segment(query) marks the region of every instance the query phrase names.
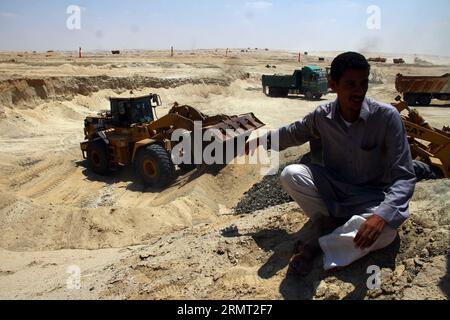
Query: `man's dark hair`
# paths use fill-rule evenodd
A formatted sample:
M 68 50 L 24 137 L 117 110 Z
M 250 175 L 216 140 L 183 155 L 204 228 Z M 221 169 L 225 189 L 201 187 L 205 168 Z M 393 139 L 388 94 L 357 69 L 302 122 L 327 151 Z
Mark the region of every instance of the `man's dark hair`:
M 363 70 L 367 70 L 369 73 L 371 67 L 370 65 L 364 56 L 358 53 L 354 52 L 347 52 L 342 54 L 341 54 L 334 59 L 331 66 L 331 71 L 330 75 L 331 79 L 337 82 L 341 79 L 345 71 L 350 69 Z

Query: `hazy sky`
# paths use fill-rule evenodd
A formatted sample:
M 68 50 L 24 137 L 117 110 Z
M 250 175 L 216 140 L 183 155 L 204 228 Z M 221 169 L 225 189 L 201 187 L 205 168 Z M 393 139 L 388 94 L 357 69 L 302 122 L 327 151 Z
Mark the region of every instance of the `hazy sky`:
M 320 50 L 363 50 L 402 53 L 436 54 L 450 56 L 450 0 L 249 0 L 131 0 L 127 1 L 109 0 L 0 0 L 0 50 L 75 50 L 81 45 L 85 50 L 100 49 L 167 49 L 171 46 L 181 49 L 260 47 L 264 48 L 307 51 Z M 66 23 L 70 16 L 66 10 L 71 4 L 81 7 L 81 30 L 69 30 Z M 369 29 L 366 24 L 374 12 L 368 13 L 367 8 L 373 4 L 380 8 L 380 29 Z

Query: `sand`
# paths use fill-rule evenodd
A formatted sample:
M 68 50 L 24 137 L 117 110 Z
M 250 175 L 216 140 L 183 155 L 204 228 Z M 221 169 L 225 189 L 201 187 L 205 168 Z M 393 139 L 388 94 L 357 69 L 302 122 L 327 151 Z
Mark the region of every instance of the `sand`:
M 70 53 L 0 53 L 0 298 L 7 299 L 191 299 L 369 299 L 448 299 L 448 264 L 450 184 L 445 180 L 419 183 L 412 205 L 413 216 L 402 231 L 398 247 L 391 247 L 363 260 L 346 270 L 331 274 L 321 272 L 321 260 L 316 259 L 314 272 L 303 280 L 286 277 L 287 260 L 294 240 L 307 222 L 301 210 L 293 203 L 270 208 L 242 216 L 232 215 L 232 209 L 252 186 L 263 179 L 257 166 L 246 165 L 207 169 L 184 174 L 167 190 L 159 192 L 134 183 L 131 170 L 124 170 L 109 177 L 101 177 L 89 172 L 78 145 L 83 139 L 83 121 L 86 116 L 108 108 L 108 97 L 147 94 L 151 92 L 160 94 L 164 104 L 156 113 L 162 117 L 175 101 L 194 106 L 208 114 L 238 114 L 252 112 L 272 129 L 296 121 L 314 109 L 318 103 L 295 97 L 284 99 L 266 97 L 262 92 L 260 80 L 262 74 L 290 73 L 299 66 L 296 53 L 253 50 L 245 54 L 235 49 L 226 58 L 223 49 L 179 52 L 172 58 L 165 52 L 130 51 L 114 57 L 104 52 L 90 53 L 80 60 Z M 406 65 L 374 64 L 369 97 L 392 103 L 396 95 L 394 83 L 396 73 L 440 75 L 449 72 L 450 57 L 419 57 L 436 64 L 414 65 L 414 56 L 405 56 Z M 433 100 L 433 106 L 419 109 L 432 126 L 449 125 L 448 103 Z M 383 266 L 384 287 L 377 291 L 366 290 L 367 266 L 375 262 Z M 81 290 L 67 290 L 67 266 L 81 267 Z M 310 53 L 303 63 L 328 66 L 335 53 Z M 304 147 L 289 150 L 281 155 L 283 161 L 288 161 L 307 151 Z M 232 224 L 238 225 L 240 236 L 224 237 L 219 231 Z M 323 103 L 336 98 L 331 94 L 321 99 Z M 318 55 L 328 57 L 322 64 L 317 61 Z M 267 69 L 266 64 L 275 65 L 276 69 Z

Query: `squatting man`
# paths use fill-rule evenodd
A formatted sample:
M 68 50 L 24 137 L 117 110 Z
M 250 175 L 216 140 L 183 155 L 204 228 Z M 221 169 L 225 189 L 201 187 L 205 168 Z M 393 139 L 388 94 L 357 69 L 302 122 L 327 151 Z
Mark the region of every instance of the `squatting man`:
M 397 230 L 409 217 L 409 202 L 414 192 L 416 180 L 405 129 L 400 115 L 394 107 L 366 98 L 369 82 L 370 66 L 363 55 L 353 52 L 347 52 L 336 57 L 332 64 L 329 85 L 337 94 L 337 100 L 321 106 L 301 120 L 275 131 L 279 138 L 279 151 L 310 142 L 312 162 L 306 165 L 298 164 L 290 165 L 281 172 L 280 181 L 283 188 L 298 204 L 313 223 L 315 235 L 308 239 L 301 239 L 296 243 L 289 267 L 289 272 L 300 275 L 307 275 L 311 270 L 314 258 L 323 251 L 325 271 L 347 266 L 371 252 L 381 249 L 391 244 L 397 236 Z M 259 144 L 260 139 L 257 143 L 247 143 L 246 153 L 257 150 L 251 147 Z M 270 140 L 270 134 L 264 138 Z

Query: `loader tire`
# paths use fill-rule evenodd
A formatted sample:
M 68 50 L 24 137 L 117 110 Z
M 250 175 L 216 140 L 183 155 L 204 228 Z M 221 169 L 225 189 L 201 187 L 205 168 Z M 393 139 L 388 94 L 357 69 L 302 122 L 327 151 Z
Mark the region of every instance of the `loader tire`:
M 102 140 L 94 140 L 88 144 L 87 153 L 87 158 L 88 164 L 90 169 L 96 173 L 102 175 L 106 175 L 110 173 L 110 158 L 108 153 L 108 149 L 106 143 Z
M 154 144 L 146 147 L 139 152 L 136 158 L 134 165 L 135 173 L 137 177 L 144 185 L 156 188 L 164 188 L 170 185 L 175 179 L 175 167 L 171 159 L 171 156 L 162 146 Z
M 415 160 L 413 160 L 413 167 L 416 175 L 417 181 L 427 180 L 431 180 L 440 178 L 440 174 L 430 166 L 427 164 L 423 162 Z

